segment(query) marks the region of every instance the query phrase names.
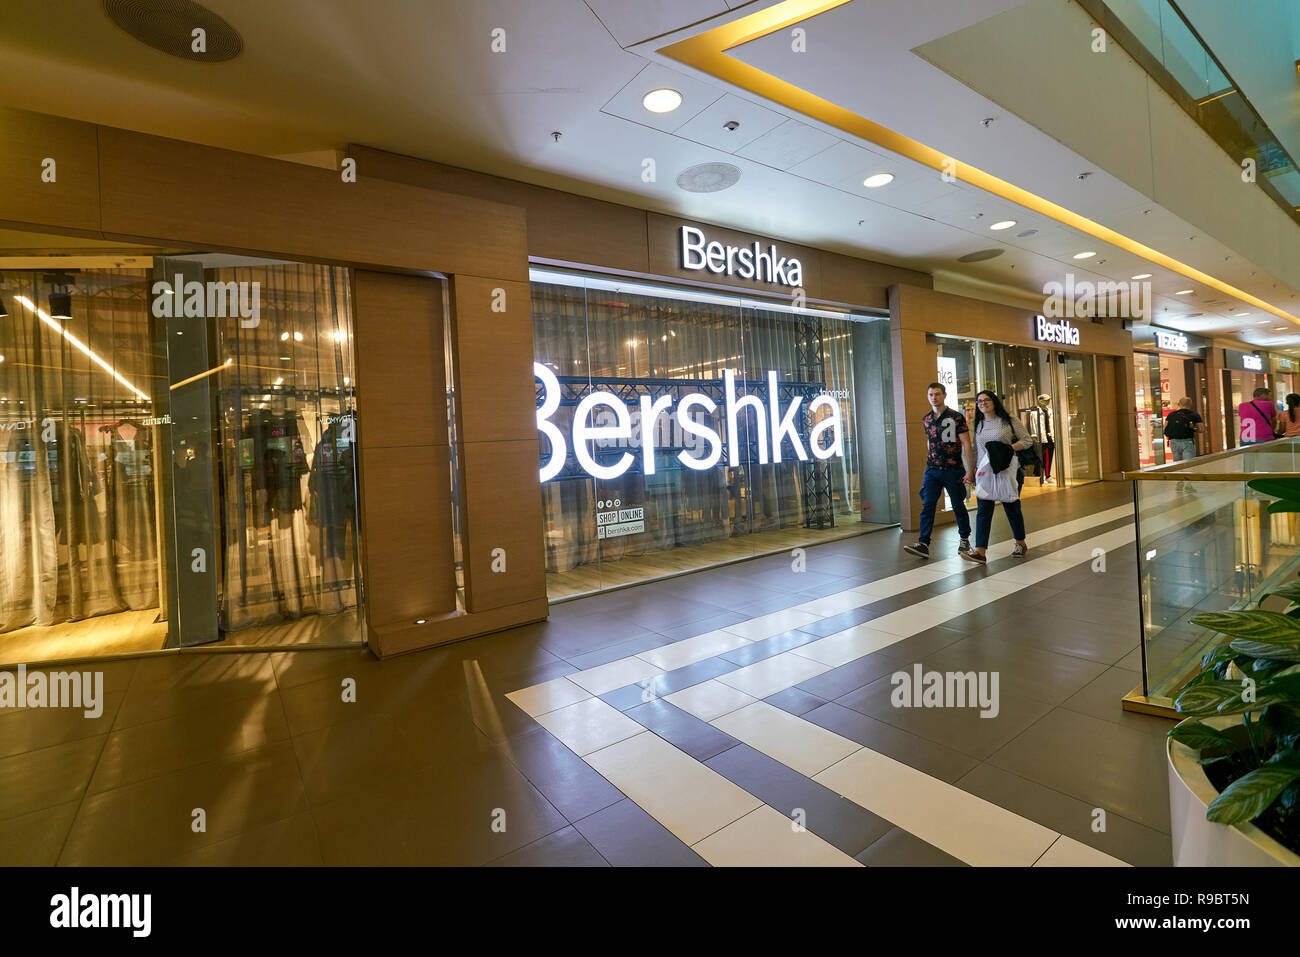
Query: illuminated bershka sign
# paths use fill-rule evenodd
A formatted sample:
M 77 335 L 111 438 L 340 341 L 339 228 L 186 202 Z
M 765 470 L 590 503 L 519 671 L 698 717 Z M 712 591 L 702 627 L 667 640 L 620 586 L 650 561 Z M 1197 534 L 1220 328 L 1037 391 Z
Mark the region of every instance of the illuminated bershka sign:
M 803 282 L 802 264 L 798 258 L 780 256 L 774 244 L 769 244 L 765 252 L 758 241 L 749 246 L 734 246 L 708 240 L 702 229 L 682 225 L 679 230 L 682 268 L 686 270 L 705 270 L 716 275 L 734 276 L 741 279 L 801 289 Z
M 666 431 L 687 437 L 677 457 L 684 467 L 701 472 L 716 467 L 725 454 L 729 466 L 740 466 L 741 451 L 735 442 L 725 442 L 719 430 L 709 426 L 712 421 L 724 428 L 726 436 L 738 435 L 742 421 L 748 422 L 757 446 L 757 463 L 781 462 L 787 444 L 799 461 L 843 456 L 841 407 L 834 396 L 824 393 L 813 396 L 807 406 L 807 420 L 813 423 L 806 438 L 796 429 L 804 396 L 794 394 L 782 409 L 777 372 L 767 372 L 766 401 L 756 394 L 737 395 L 735 372 L 727 368 L 723 373 L 723 404 L 698 391 L 680 396 L 674 411 L 672 394 L 640 395 L 637 409 L 631 412 L 623 399 L 608 390 L 596 389 L 583 396 L 574 411 L 570 430 L 573 454 L 582 471 L 597 479 L 612 480 L 626 473 L 637 457 L 631 449 L 639 449 L 644 475 L 656 474 L 656 446 Z M 546 482 L 560 474 L 569 455 L 569 442 L 561 428 L 552 419 L 561 404 L 561 385 L 556 375 L 547 366 L 534 362 L 534 374 L 544 389 L 535 415 L 539 432 L 549 440 L 550 454 L 540 470 L 540 481 Z M 615 460 L 601 464 L 593 453 L 592 444 L 603 450 L 629 448 Z

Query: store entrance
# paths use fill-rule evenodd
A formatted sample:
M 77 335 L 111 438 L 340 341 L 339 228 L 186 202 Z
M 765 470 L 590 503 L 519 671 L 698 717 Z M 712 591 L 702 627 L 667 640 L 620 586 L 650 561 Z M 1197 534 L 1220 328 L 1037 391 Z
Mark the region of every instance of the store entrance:
M 1009 412 L 1018 417 L 1040 443 L 1044 464 L 1037 474 L 1027 474 L 1022 495 L 1033 495 L 1101 480 L 1095 361 L 1094 356 L 950 337 L 935 336 L 941 377 L 946 374 L 956 387 L 955 404 L 970 422 L 974 422 L 976 392 L 987 389 L 998 395 Z

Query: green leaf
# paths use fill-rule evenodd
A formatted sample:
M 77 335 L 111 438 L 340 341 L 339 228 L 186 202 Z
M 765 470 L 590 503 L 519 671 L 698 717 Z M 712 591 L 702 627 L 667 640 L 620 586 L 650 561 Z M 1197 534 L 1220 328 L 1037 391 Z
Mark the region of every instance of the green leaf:
M 1294 602 L 1300 602 L 1300 581 L 1289 581 L 1275 590 L 1266 593 L 1263 597 L 1264 599 L 1275 596 L 1284 598 Z M 1300 504 L 1297 504 L 1297 510 L 1300 510 Z
M 1195 750 L 1202 751 L 1226 747 L 1236 751 L 1237 747 L 1232 738 L 1223 732 L 1197 721 L 1186 721 L 1178 725 L 1168 733 L 1169 737 Z
M 1267 507 L 1267 513 L 1273 513 L 1300 512 L 1300 502 L 1296 502 L 1280 500 L 1270 503 Z
M 1285 500 L 1300 501 L 1300 478 L 1284 477 L 1286 478 L 1264 478 L 1252 480 L 1247 483 L 1248 487 L 1265 495 Z
M 1232 658 L 1235 654 L 1226 643 L 1210 649 L 1204 655 L 1201 661 L 1201 665 L 1202 669 L 1209 669 L 1222 661 Z
M 1207 819 L 1214 822 L 1229 825 L 1242 823 L 1253 819 L 1261 813 L 1294 781 L 1300 777 L 1300 762 L 1276 759 L 1294 755 L 1293 751 L 1276 755 L 1274 760 L 1236 780 L 1211 803 L 1207 810 Z
M 1192 618 L 1194 624 L 1237 638 L 1284 643 L 1300 643 L 1300 622 L 1282 613 L 1259 610 L 1203 613 Z
M 1266 658 L 1300 662 L 1300 645 L 1292 644 L 1277 644 L 1266 642 L 1238 639 L 1231 642 L 1230 647 L 1242 654 L 1257 658 Z
M 1224 681 L 1214 681 L 1200 684 L 1183 691 L 1175 701 L 1175 708 L 1179 713 L 1195 716 L 1203 716 L 1217 713 L 1218 708 L 1239 698 L 1242 687 L 1240 682 Z

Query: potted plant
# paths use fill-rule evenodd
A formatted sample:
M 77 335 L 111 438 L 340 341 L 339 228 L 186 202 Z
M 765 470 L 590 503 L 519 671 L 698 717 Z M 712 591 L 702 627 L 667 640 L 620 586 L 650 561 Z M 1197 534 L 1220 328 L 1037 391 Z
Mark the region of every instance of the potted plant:
M 1288 603 L 1285 611 L 1247 610 L 1201 614 L 1192 619 L 1193 623 L 1225 635 L 1228 641 L 1204 654 L 1199 671 L 1176 692 L 1175 709 L 1188 717 L 1169 732 L 1171 808 L 1175 864 L 1300 864 L 1300 580 L 1290 581 L 1261 597 L 1260 604 L 1273 595 Z M 1269 512 L 1300 512 L 1300 478 L 1253 480 L 1248 487 L 1279 500 L 1269 505 Z

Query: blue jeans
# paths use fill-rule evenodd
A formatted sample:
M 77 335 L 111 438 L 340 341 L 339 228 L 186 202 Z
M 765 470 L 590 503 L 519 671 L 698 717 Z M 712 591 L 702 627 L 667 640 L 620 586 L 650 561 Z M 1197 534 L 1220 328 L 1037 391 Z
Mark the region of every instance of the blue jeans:
M 1169 440 L 1173 457 L 1173 461 L 1177 462 L 1189 460 L 1196 457 L 1195 440 L 1191 438 L 1182 439 L 1174 438 Z
M 990 500 L 980 499 L 977 508 L 975 549 L 984 550 L 988 545 L 995 508 L 998 503 Z M 1013 538 L 1018 541 L 1024 541 L 1026 534 L 1020 500 L 1018 501 L 1001 503 L 1011 527 Z
M 968 512 L 965 506 L 966 489 L 964 479 L 966 473 L 963 468 L 945 469 L 926 467 L 920 493 L 922 504 L 918 542 L 928 545 L 931 540 L 935 511 L 941 496 L 947 491 L 961 539 L 969 539 L 971 528 Z

